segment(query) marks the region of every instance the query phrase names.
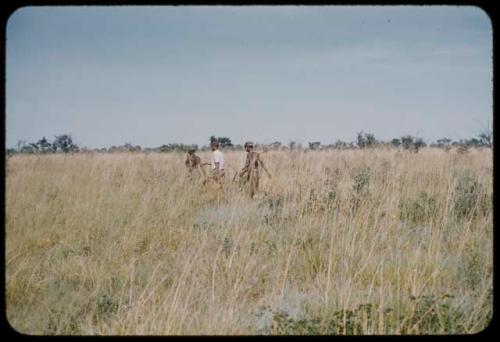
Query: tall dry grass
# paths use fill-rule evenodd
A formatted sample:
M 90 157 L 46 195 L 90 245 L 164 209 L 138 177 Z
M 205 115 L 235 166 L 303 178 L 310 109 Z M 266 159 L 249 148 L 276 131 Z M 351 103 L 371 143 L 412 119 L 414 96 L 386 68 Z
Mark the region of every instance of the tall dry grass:
M 228 174 L 223 191 L 186 179 L 182 154 L 97 154 L 22 156 L 9 157 L 6 163 L 6 304 L 8 320 L 14 329 L 27 334 L 198 334 L 434 334 L 475 333 L 488 326 L 492 313 L 492 150 L 471 150 L 465 153 L 427 148 L 417 154 L 393 149 L 302 152 L 268 152 L 262 156 L 274 177 L 262 176 L 259 195 L 252 200 L 230 178 L 244 164 L 244 152 L 225 152 Z M 209 160 L 209 152 L 200 154 L 203 160 Z

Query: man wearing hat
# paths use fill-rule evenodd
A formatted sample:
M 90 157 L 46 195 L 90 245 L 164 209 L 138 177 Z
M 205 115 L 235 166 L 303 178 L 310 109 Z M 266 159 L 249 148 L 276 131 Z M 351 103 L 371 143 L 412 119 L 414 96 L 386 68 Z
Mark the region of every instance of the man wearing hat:
M 224 177 L 225 174 L 224 169 L 224 158 L 222 153 L 219 149 L 219 142 L 212 142 L 211 147 L 211 148 L 213 152 L 211 166 L 212 164 L 212 173 L 213 179 L 220 183 Z
M 249 141 L 245 143 L 244 147 L 247 153 L 245 165 L 239 174 L 240 178 L 246 183 L 248 183 L 250 196 L 253 198 L 258 189 L 259 183 L 259 164 L 264 169 L 269 176 L 270 175 L 260 158 L 260 154 L 253 150 L 254 147 L 253 142 Z

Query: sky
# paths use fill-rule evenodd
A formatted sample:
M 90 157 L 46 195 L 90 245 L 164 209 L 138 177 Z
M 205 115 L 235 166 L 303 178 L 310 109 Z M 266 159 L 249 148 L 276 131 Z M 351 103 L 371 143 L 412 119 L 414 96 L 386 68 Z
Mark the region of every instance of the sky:
M 467 6 L 72 6 L 58 7 L 23 7 L 14 12 L 8 20 L 6 34 L 6 147 L 14 147 L 20 139 L 31 143 L 45 136 L 50 142 L 56 135 L 70 134 L 79 147 L 99 148 L 128 143 L 148 148 L 170 143 L 207 145 L 211 135 L 228 137 L 236 144 L 251 140 L 258 143 L 291 142 L 306 144 L 315 140 L 327 145 L 338 140 L 354 141 L 359 131 L 373 133 L 378 140 L 388 140 L 408 134 L 421 137 L 428 143 L 444 137 L 455 140 L 470 138 L 492 126 L 492 26 L 489 16 L 478 7 Z

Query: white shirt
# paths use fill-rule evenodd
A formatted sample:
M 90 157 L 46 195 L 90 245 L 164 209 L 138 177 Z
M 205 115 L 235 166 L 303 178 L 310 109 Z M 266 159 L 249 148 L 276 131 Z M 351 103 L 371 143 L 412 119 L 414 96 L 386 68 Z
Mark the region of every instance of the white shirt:
M 212 164 L 212 168 L 215 169 L 215 163 L 219 162 L 219 170 L 223 170 L 224 168 L 224 158 L 222 152 L 218 151 L 220 150 L 215 150 L 214 152 L 213 150 Z

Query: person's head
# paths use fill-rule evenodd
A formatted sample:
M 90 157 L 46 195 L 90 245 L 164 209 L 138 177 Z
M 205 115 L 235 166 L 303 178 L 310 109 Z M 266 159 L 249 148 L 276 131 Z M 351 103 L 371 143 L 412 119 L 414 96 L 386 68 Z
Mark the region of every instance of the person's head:
M 212 141 L 211 146 L 212 151 L 214 151 L 218 149 L 219 147 L 219 143 L 217 142 L 213 142 Z
M 189 149 L 188 152 L 189 155 L 193 155 L 195 153 L 195 149 Z
M 247 152 L 251 152 L 249 151 L 253 150 L 253 142 L 251 142 L 249 141 L 245 143 L 244 147 Z

